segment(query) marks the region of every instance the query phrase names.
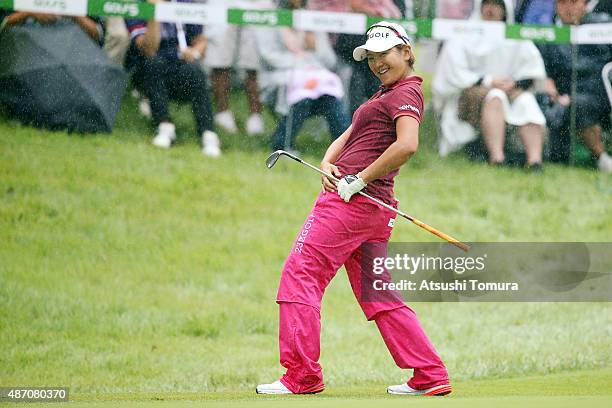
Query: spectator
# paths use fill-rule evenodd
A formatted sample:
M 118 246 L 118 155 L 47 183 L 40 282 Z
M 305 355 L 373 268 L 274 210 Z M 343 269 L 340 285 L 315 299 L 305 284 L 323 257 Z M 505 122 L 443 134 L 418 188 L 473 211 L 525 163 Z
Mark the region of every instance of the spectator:
M 127 20 L 126 24 L 131 37 L 131 44 L 126 57 L 126 67 L 132 74 L 132 78 L 136 88 L 143 92 L 150 102 L 153 120 L 158 129 L 152 143 L 160 148 L 170 148 L 176 137 L 175 125 L 171 121 L 168 108 L 170 97 L 191 102 L 198 133 L 202 140 L 203 154 L 212 157 L 218 157 L 221 153 L 218 135 L 213 131 L 212 110 L 207 93 L 206 76 L 196 62 L 203 57 L 206 50 L 206 39 L 203 34 L 202 26 L 162 23 L 155 21 Z M 151 3 L 159 3 L 164 0 L 146 0 Z M 178 0 L 184 3 L 191 3 L 191 0 Z
M 104 44 L 105 27 L 101 19 L 96 17 L 76 16 L 65 16 L 50 14 L 18 11 L 12 12 L 5 10 L 0 10 L 0 28 L 20 25 L 25 24 L 39 24 L 44 25 L 53 24 L 59 22 L 72 21 L 81 27 L 86 34 L 101 46 Z
M 252 135 L 264 133 L 264 123 L 261 114 L 257 74 L 260 59 L 255 42 L 255 31 L 259 28 L 251 26 L 238 26 L 221 23 L 207 28 L 208 48 L 208 56 L 203 62 L 205 67 L 212 69 L 212 78 L 213 91 L 217 107 L 217 112 L 214 118 L 216 124 L 230 133 L 234 133 L 238 131 L 233 112 L 229 109 L 229 96 L 231 73 L 232 67 L 246 70 L 246 92 L 250 111 L 250 115 L 245 124 L 247 134 Z M 250 9 L 264 9 L 273 8 L 272 0 L 197 0 L 213 6 L 245 8 Z
M 602 125 L 610 120 L 610 104 L 604 89 L 601 74 L 603 66 L 612 60 L 612 44 L 583 44 L 579 45 L 563 44 L 548 44 L 540 46 L 548 76 L 546 87 L 550 99 L 564 106 L 572 105 L 551 124 L 551 160 L 557 162 L 569 162 L 571 138 L 571 113 L 575 109 L 575 129 L 597 160 L 598 169 L 605 172 L 612 172 L 612 158 L 605 152 L 602 140 Z M 602 13 L 586 13 L 587 0 L 556 0 L 556 10 L 560 22 L 567 25 L 575 25 L 589 23 L 600 23 L 612 21 L 609 15 Z M 576 79 L 576 94 L 571 101 L 572 81 L 574 74 Z M 572 59 L 574 51 L 578 54 Z
M 533 94 L 529 90 L 534 79 L 544 79 L 545 73 L 543 61 L 537 49 L 532 42 L 478 36 L 470 38 L 450 40 L 443 47 L 432 86 L 434 107 L 441 117 L 441 133 L 439 151 L 444 156 L 476 138 L 476 128 L 481 131 L 487 148 L 490 164 L 501 164 L 505 162 L 504 143 L 506 124 L 517 126 L 526 152 L 527 165 L 535 169 L 541 169 L 543 139 L 545 120 Z M 511 5 L 501 0 L 483 0 L 480 9 L 480 18 L 487 21 L 506 21 L 511 24 L 513 17 Z
M 519 0 L 517 4 L 516 19 L 516 23 L 528 24 L 552 25 L 555 11 L 555 0 Z
M 274 106 L 276 112 L 283 115 L 273 136 L 273 149 L 292 149 L 294 139 L 306 119 L 315 115 L 323 115 L 328 122 L 332 138 L 336 138 L 348 127 L 350 120 L 340 99 L 343 91 L 340 79 L 331 70 L 337 62 L 326 33 L 302 32 L 289 28 L 262 27 L 257 33 L 257 43 L 262 59 L 262 96 L 267 103 Z M 278 7 L 296 9 L 303 7 L 303 0 L 280 0 Z
M 379 89 L 380 82 L 371 72 L 367 64 L 355 61 L 352 56 L 352 53 L 355 48 L 363 43 L 363 35 L 341 34 L 338 39 L 335 45 L 335 50 L 341 60 L 350 66 L 352 71 L 349 87 L 349 98 L 348 104 L 351 115 L 355 112 L 357 108 Z M 392 0 L 384 0 L 380 1 L 368 0 L 349 0 L 351 12 L 360 13 L 388 18 L 402 18 L 402 13 Z

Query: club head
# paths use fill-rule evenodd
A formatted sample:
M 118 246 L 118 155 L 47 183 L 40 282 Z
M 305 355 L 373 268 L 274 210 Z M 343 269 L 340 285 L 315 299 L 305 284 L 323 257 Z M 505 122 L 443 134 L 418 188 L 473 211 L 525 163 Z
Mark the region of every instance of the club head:
M 266 166 L 270 169 L 274 166 L 279 158 L 283 152 L 282 150 L 278 150 L 274 152 L 267 158 L 266 162 Z
M 266 165 L 268 168 L 272 168 L 276 163 L 281 156 L 284 155 L 296 161 L 301 162 L 302 162 L 298 157 L 286 151 L 282 150 L 277 150 L 270 155 L 266 161 Z

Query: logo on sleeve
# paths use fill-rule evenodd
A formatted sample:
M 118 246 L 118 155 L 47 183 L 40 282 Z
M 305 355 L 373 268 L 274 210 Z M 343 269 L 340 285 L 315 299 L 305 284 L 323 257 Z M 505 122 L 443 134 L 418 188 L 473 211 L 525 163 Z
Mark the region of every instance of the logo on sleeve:
M 398 108 L 400 110 L 410 110 L 420 115 L 420 110 L 412 105 L 406 104 L 407 105 L 403 105 Z

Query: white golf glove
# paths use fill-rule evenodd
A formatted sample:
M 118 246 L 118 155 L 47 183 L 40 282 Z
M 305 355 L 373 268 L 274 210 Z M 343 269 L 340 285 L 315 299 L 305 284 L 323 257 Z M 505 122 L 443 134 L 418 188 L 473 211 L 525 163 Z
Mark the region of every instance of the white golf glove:
M 337 188 L 339 196 L 346 202 L 349 202 L 350 198 L 355 194 L 364 189 L 367 185 L 360 176 L 359 174 L 355 175 L 350 175 L 350 174 L 343 177 L 338 183 Z

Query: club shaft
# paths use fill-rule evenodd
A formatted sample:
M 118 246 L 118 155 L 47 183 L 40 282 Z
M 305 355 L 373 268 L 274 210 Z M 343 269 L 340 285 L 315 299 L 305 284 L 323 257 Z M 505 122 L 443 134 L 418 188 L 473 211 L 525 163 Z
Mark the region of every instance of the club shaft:
M 468 252 L 470 248 L 467 244 L 463 243 L 451 236 L 440 231 L 417 219 L 399 210 L 364 192 L 358 191 L 359 194 L 394 212 L 418 226 L 433 234 L 467 252 Z M 321 169 L 306 162 L 301 159 L 290 156 L 289 157 L 303 164 L 321 174 L 338 182 L 339 180 L 333 175 L 322 170 Z

